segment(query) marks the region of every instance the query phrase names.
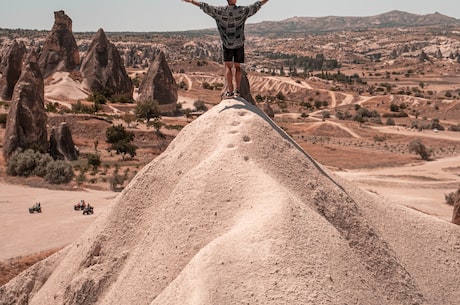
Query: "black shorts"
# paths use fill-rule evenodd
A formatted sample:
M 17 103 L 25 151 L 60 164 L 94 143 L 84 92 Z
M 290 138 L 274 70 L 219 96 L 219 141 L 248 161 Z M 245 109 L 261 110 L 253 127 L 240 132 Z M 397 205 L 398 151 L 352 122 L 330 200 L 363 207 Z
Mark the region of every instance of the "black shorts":
M 245 59 L 244 46 L 241 47 L 236 49 L 229 49 L 223 46 L 223 54 L 224 62 L 229 62 L 244 63 Z

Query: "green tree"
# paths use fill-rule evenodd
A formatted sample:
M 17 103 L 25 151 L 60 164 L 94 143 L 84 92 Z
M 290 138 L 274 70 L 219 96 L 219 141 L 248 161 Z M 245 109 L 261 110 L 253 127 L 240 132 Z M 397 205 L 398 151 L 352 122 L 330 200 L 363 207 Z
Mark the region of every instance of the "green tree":
M 201 111 L 206 112 L 208 109 L 204 101 L 200 100 L 196 100 L 194 103 L 194 108 L 195 106 L 196 111 Z
M 149 100 L 145 101 L 142 101 L 137 103 L 135 110 L 135 114 L 137 118 L 142 119 L 146 119 L 147 123 L 153 118 L 160 118 L 161 114 L 158 102 L 155 100 Z
M 106 130 L 107 143 L 111 144 L 108 151 L 115 150 L 117 154 L 122 154 L 122 160 L 125 160 L 125 155 L 128 154 L 133 158 L 136 154 L 137 146 L 131 143 L 134 139 L 134 133 L 126 130 L 123 125 L 114 125 Z
M 411 141 L 409 144 L 409 151 L 412 152 L 413 152 L 420 156 L 423 160 L 428 161 L 430 158 L 430 154 L 427 149 L 426 147 L 420 139 L 418 139 Z
M 161 135 L 160 130 L 163 125 L 164 125 L 162 121 L 158 119 L 154 119 L 153 121 L 148 124 L 148 126 L 153 126 L 155 130 L 158 135 Z
M 97 169 L 101 164 L 101 160 L 99 154 L 95 153 L 96 154 L 89 154 L 88 157 L 87 164 L 92 167 L 95 172 Z

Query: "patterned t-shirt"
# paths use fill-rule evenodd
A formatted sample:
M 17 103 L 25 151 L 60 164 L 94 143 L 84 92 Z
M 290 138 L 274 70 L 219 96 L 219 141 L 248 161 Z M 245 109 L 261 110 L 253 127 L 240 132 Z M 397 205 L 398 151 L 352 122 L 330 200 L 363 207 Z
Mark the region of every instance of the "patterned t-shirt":
M 232 5 L 215 7 L 203 2 L 200 3 L 200 8 L 207 14 L 216 20 L 217 27 L 224 46 L 229 49 L 235 49 L 244 46 L 244 42 L 245 38 L 244 33 L 244 29 L 246 20 L 257 12 L 262 6 L 260 1 L 256 1 L 254 4 L 247 6 L 240 6 Z

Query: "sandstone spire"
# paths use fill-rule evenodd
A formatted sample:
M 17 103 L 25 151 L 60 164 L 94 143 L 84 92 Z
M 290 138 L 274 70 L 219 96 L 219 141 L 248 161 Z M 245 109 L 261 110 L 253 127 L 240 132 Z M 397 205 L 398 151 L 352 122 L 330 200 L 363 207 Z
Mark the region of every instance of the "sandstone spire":
M 3 151 L 5 159 L 8 159 L 17 148 L 21 148 L 26 149 L 34 146 L 46 151 L 48 147 L 47 130 L 47 117 L 44 106 L 44 81 L 37 62 L 37 54 L 32 50 L 22 69 L 22 73 L 15 87 L 12 99 L 11 107 L 8 115 L 4 140 Z
M 139 87 L 139 101 L 156 100 L 159 104 L 161 112 L 166 113 L 174 112 L 178 98 L 177 85 L 170 69 L 167 63 L 164 52 L 160 51 L 151 64 L 145 77 Z
M 79 152 L 73 141 L 71 131 L 69 125 L 65 122 L 63 122 L 57 127 L 52 128 L 50 138 L 50 144 L 49 148 L 50 154 L 54 159 L 63 159 L 71 161 L 77 160 L 79 156 Z
M 108 40 L 103 29 L 99 29 L 95 35 L 90 45 L 88 52 L 82 62 L 81 69 L 80 68 L 85 83 L 92 92 L 96 92 L 107 89 L 113 94 L 118 95 L 123 95 L 129 98 L 132 98 L 133 88 L 132 82 L 127 73 L 119 53 L 115 45 Z
M 55 20 L 53 27 L 47 38 L 39 59 L 39 65 L 44 78 L 46 78 L 57 71 L 61 71 L 70 72 L 75 70 L 80 63 L 80 59 L 77 45 L 72 32 L 72 20 L 62 10 L 54 12 Z
M 6 51 L 4 55 L 1 59 L 0 66 L 0 74 L 2 74 L 0 77 L 0 98 L 7 100 L 11 100 L 13 93 L 14 88 L 21 74 L 21 69 L 23 64 L 23 60 L 27 50 L 25 44 L 22 42 L 18 42 L 14 40 L 10 47 Z
M 254 105 L 256 105 L 255 101 L 252 96 L 251 93 L 249 80 L 248 80 L 246 71 L 243 70 L 242 73 L 241 81 L 240 86 L 241 84 L 240 90 L 240 94 L 245 100 Z

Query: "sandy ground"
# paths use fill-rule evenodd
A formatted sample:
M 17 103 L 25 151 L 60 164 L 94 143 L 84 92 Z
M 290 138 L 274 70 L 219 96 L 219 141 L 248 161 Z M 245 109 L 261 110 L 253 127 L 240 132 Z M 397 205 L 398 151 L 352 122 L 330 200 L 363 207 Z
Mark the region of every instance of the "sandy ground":
M 106 208 L 118 194 L 113 192 L 88 190 L 84 191 L 58 191 L 7 184 L 0 182 L 0 228 L 0 260 L 36 253 L 41 251 L 63 247 L 72 242 L 81 235 L 86 229 Z M 73 205 L 82 199 L 94 206 L 95 215 L 83 216 L 81 211 L 74 211 Z M 40 202 L 43 210 L 41 214 L 29 214 L 28 209 L 36 202 Z
M 390 203 L 402 205 L 442 219 L 447 221 L 451 221 L 453 208 L 445 203 L 445 195 L 455 191 L 460 187 L 460 177 L 457 172 L 458 172 L 460 161 L 460 156 L 442 159 L 434 161 L 394 168 L 386 168 L 364 171 L 358 171 L 336 172 L 337 175 L 355 183 L 360 187 L 370 192 L 378 194 Z

